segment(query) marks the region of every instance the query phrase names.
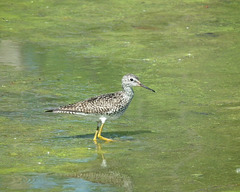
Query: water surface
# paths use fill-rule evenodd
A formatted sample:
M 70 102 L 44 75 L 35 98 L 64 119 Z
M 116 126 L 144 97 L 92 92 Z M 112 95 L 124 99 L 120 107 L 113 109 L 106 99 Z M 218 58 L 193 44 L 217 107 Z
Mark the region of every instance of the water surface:
M 0 68 L 0 154 L 1 158 L 0 169 L 0 191 L 144 191 L 240 191 L 239 182 L 240 165 L 239 161 L 240 127 L 239 72 L 240 30 L 239 1 L 196 1 L 190 0 L 180 1 L 121 1 L 117 2 L 77 1 L 72 0 L 67 2 L 53 1 L 14 1 L 1 3 Z M 99 142 L 96 146 L 92 141 L 97 122 L 90 122 L 83 118 L 69 115 L 43 113 L 47 109 L 75 102 L 100 94 L 121 90 L 121 77 L 128 73 L 132 73 L 138 76 L 143 84 L 157 91 L 155 93 L 138 87 L 134 88 L 135 96 L 127 111 L 120 119 L 106 122 L 102 135 L 117 140 L 112 143 Z

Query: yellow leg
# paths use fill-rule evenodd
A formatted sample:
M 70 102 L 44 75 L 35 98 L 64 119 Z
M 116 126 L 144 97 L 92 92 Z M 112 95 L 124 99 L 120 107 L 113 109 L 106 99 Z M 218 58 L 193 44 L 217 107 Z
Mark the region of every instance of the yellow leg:
M 93 140 L 94 141 L 98 140 L 97 139 L 98 134 L 98 130 L 96 130 Z
M 94 135 L 98 134 L 97 135 L 97 136 L 99 139 L 109 142 L 114 140 L 110 139 L 109 139 L 102 136 L 101 135 L 103 129 L 104 123 L 102 123 L 99 131 L 97 131 L 99 132 Z
M 93 139 L 94 143 L 97 144 L 97 138 L 99 130 L 100 124 L 101 126 L 101 122 L 100 120 L 97 124 L 97 128 Z

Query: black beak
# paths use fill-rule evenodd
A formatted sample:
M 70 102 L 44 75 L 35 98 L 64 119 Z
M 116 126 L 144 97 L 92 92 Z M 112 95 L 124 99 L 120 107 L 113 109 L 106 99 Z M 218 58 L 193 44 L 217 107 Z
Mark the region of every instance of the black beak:
M 151 92 L 155 92 L 156 91 L 140 83 L 140 86 L 147 89 L 153 91 Z

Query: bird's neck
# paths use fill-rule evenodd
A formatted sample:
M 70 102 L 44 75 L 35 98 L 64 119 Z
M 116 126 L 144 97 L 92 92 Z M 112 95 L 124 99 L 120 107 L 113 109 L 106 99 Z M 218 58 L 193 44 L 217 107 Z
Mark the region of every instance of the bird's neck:
M 125 86 L 127 87 L 123 87 L 124 92 L 130 97 L 132 98 L 134 96 L 134 92 L 132 88 L 133 87 L 131 87 Z

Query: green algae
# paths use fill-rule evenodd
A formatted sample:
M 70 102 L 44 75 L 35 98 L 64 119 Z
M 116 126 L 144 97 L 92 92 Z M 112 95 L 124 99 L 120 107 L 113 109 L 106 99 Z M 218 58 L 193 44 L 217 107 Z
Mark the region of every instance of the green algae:
M 239 191 L 238 179 L 239 157 L 239 59 L 239 1 L 233 1 L 131 1 L 102 2 L 90 1 L 42 1 L 21 1 L 1 2 L 0 85 L 0 117 L 1 177 L 14 178 L 13 174 L 26 175 L 30 173 L 48 173 L 51 179 L 58 176 L 68 179 L 81 178 L 92 182 L 91 187 L 97 182 L 115 186 L 117 191 Z M 126 113 L 121 119 L 106 123 L 103 135 L 114 138 L 118 142 L 96 145 L 91 141 L 97 124 L 77 117 L 57 114 L 45 114 L 44 110 L 84 99 L 99 94 L 121 90 L 120 80 L 123 75 L 130 72 L 138 75 L 144 84 L 156 90 L 156 95 L 140 88 L 134 88 L 136 95 Z M 65 180 L 58 183 L 59 187 L 46 189 L 62 191 Z M 13 184 L 2 179 L 5 185 L 9 187 Z M 101 189 L 109 190 L 104 184 Z M 30 184 L 27 189 L 34 190 Z M 23 180 L 20 185 L 26 186 Z M 40 187 L 37 191 L 45 191 Z

